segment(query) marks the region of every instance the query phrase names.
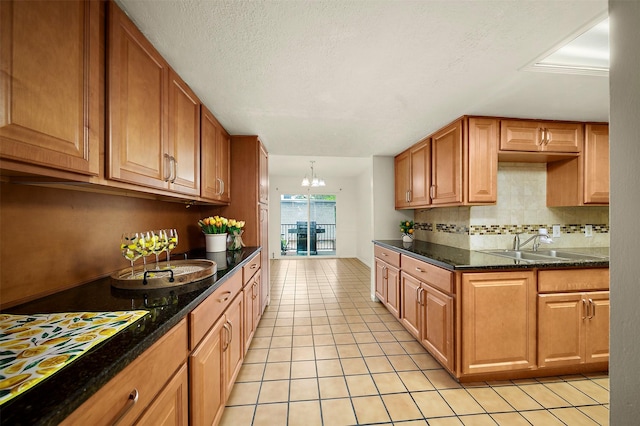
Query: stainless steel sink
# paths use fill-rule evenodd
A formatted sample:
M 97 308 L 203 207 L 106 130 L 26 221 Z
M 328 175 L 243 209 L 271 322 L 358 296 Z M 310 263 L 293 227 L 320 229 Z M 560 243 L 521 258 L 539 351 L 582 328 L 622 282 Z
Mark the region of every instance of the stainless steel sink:
M 520 261 L 524 263 L 544 263 L 563 262 L 586 261 L 605 261 L 609 258 L 602 256 L 589 255 L 578 253 L 559 250 L 528 251 L 516 250 L 485 250 L 484 253 L 485 253 L 508 258 Z
M 560 258 L 572 260 L 590 260 L 597 261 L 608 260 L 608 257 L 604 256 L 592 255 L 559 250 L 544 250 L 536 252 L 541 255 Z

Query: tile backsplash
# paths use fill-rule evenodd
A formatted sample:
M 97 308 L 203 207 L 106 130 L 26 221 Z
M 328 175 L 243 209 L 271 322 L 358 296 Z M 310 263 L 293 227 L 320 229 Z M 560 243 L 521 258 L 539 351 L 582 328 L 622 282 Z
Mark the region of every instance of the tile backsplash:
M 551 236 L 553 225 L 560 225 L 561 236 L 553 239 L 553 243 L 548 247 L 609 247 L 609 208 L 605 206 L 573 207 L 546 207 L 546 163 L 498 163 L 498 199 L 496 205 L 415 210 L 416 234 L 417 239 L 474 250 L 505 248 L 511 248 L 515 233 L 524 232 L 525 239 L 534 234 L 542 227 L 547 228 Z M 585 225 L 591 225 L 593 236 L 585 237 Z

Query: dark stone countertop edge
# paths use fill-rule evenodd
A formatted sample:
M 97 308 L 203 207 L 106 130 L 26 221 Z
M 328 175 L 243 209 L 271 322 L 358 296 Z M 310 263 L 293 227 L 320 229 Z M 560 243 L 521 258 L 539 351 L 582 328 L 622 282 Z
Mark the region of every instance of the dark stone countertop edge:
M 409 244 L 398 240 L 372 240 L 373 243 L 400 253 L 451 271 L 480 271 L 526 269 L 555 269 L 576 268 L 609 267 L 608 248 L 562 248 L 557 250 L 575 251 L 587 254 L 591 253 L 601 255 L 606 251 L 607 258 L 602 260 L 550 262 L 538 262 L 534 263 L 520 262 L 480 251 L 469 250 L 460 248 L 416 240 Z
M 24 425 L 56 425 L 62 421 L 176 325 L 232 275 L 242 270 L 243 266 L 256 254 L 261 251 L 261 247 L 246 247 L 242 250 L 243 259 L 225 270 L 192 284 L 201 283 L 202 288 L 194 291 L 197 295 L 175 311 L 162 318 L 161 322 L 146 333 L 142 333 L 132 344 L 126 344 L 127 332 L 146 319 L 141 319 L 90 350 L 71 363 L 25 392 L 0 406 L 0 424 L 17 426 Z M 13 308 L 7 308 L 4 313 L 38 313 L 42 311 L 30 312 L 31 306 L 41 306 L 55 297 L 57 293 Z M 65 382 L 70 378 L 77 379 L 79 376 L 84 380 L 75 382 L 70 390 L 68 385 L 64 395 L 60 393 L 56 382 Z M 64 291 L 66 293 L 80 292 L 83 288 L 108 279 L 105 278 Z M 191 259 L 205 258 L 204 251 L 198 250 L 189 253 Z M 93 374 L 82 374 L 79 370 L 92 366 Z M 57 311 L 52 308 L 51 312 Z

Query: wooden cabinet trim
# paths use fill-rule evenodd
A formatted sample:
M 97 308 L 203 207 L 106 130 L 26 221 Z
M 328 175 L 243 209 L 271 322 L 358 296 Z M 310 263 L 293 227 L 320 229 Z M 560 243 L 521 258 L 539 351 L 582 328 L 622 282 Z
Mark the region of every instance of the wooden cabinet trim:
M 609 268 L 592 268 L 590 269 L 549 270 L 542 270 L 538 271 L 538 292 L 541 293 L 586 291 L 601 290 L 609 290 Z

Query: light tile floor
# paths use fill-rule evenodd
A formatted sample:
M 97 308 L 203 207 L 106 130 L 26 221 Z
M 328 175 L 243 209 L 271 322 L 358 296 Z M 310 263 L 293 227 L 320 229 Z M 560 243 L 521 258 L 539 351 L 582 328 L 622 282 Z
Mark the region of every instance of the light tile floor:
M 330 426 L 371 424 L 412 426 L 417 425 L 609 425 L 609 380 L 607 374 L 581 375 L 522 380 L 460 384 L 445 371 L 380 303 L 370 301 L 370 268 L 355 259 L 297 259 L 271 261 L 271 302 L 264 313 L 224 412 L 221 424 L 226 426 L 263 425 L 273 426 L 320 425 Z

